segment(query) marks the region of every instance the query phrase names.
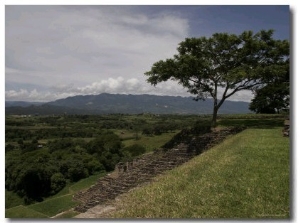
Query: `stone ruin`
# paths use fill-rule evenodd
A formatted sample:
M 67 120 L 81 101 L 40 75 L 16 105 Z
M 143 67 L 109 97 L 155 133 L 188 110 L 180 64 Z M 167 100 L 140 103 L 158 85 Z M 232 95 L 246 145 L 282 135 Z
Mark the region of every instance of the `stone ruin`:
M 156 176 L 168 170 L 170 170 L 186 162 L 195 156 L 210 148 L 224 140 L 228 135 L 235 134 L 243 130 L 243 128 L 228 128 L 221 130 L 193 137 L 189 143 L 181 143 L 169 150 L 159 149 L 152 153 L 142 155 L 130 162 L 118 163 L 115 168 L 115 171 L 111 174 L 99 179 L 97 183 L 86 190 L 77 192 L 72 198 L 76 201 L 80 201 L 79 205 L 75 207 L 75 210 L 82 213 L 95 206 L 114 199 L 119 195 L 127 192 L 131 189 L 151 180 Z
M 289 137 L 290 129 L 290 121 L 288 117 L 284 122 L 284 127 L 282 131 L 283 136 L 288 137 Z

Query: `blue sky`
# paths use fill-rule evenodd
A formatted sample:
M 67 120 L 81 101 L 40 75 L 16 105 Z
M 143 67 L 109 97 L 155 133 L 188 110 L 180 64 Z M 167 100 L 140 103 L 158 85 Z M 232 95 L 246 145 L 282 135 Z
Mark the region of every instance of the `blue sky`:
M 146 82 L 145 72 L 151 69 L 153 63 L 162 59 L 170 58 L 175 54 L 178 43 L 189 37 L 209 36 L 217 32 L 223 32 L 239 34 L 246 30 L 260 31 L 262 29 L 275 29 L 274 38 L 279 39 L 290 39 L 290 10 L 288 5 L 275 6 L 263 5 L 257 6 L 215 5 L 211 6 L 191 5 L 121 6 L 106 6 L 102 5 L 84 6 L 53 6 L 14 5 L 5 7 L 5 100 L 48 101 L 75 95 L 109 93 L 190 96 L 183 88 L 176 83 L 170 81 L 153 87 Z M 250 92 L 244 91 L 232 96 L 231 100 L 250 101 L 253 96 Z
M 276 31 L 274 35 L 275 38 L 284 39 L 288 39 L 290 30 L 289 23 L 290 16 L 289 5 L 214 5 L 208 6 L 201 5 L 197 6 L 193 5 L 187 5 L 183 6 L 167 6 L 139 7 L 137 8 L 148 14 L 157 14 L 168 11 L 179 15 L 189 20 L 190 29 L 189 36 L 210 36 L 214 33 L 219 32 L 225 32 L 238 34 L 247 29 L 256 32 L 260 31 L 262 29 L 275 29 Z

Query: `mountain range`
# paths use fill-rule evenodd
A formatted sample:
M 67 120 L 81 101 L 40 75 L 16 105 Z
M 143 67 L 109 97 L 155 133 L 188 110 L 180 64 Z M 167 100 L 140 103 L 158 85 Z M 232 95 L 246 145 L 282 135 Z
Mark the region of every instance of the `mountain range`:
M 75 96 L 44 103 L 17 101 L 5 101 L 5 114 L 26 115 L 30 115 L 34 114 L 45 115 L 76 114 L 110 114 L 114 113 L 131 114 L 151 113 L 154 114 L 212 114 L 213 100 L 208 98 L 204 101 L 200 101 L 196 102 L 192 97 L 168 96 L 145 95 L 137 95 L 113 94 L 104 93 L 97 95 L 83 95 Z M 237 101 L 228 101 L 230 100 L 224 102 L 224 103 L 219 110 L 219 114 L 237 114 L 250 113 L 249 107 L 249 103 Z

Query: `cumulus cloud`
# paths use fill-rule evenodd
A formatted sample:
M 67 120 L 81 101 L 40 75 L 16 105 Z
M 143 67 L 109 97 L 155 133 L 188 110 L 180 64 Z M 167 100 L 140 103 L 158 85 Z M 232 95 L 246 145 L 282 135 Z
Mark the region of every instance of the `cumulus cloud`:
M 122 78 L 124 77 L 118 77 L 116 78 L 110 78 L 102 80 L 98 82 L 93 82 L 92 84 L 81 87 L 76 87 L 72 84 L 62 84 L 48 88 L 47 90 L 39 90 L 35 89 L 31 90 L 24 89 L 16 90 L 7 90 L 5 93 L 6 100 L 14 100 L 37 101 L 47 101 L 54 100 L 71 96 L 80 95 L 88 95 L 92 94 L 94 95 L 102 93 L 109 93 L 132 94 L 143 94 L 166 95 L 172 95 L 176 96 L 180 95 L 185 94 L 185 90 L 176 83 L 168 82 L 170 83 L 163 83 L 155 87 L 154 87 L 135 78 L 127 79 Z M 188 95 L 186 92 L 186 96 Z
M 45 98 L 47 98 L 47 95 L 44 94 L 42 95 L 35 89 L 31 91 L 29 91 L 26 89 L 20 89 L 19 91 L 13 90 L 9 90 L 5 92 L 5 94 L 6 100 L 11 101 L 17 100 L 32 101 L 44 101 Z
M 192 96 L 181 86 L 177 82 L 171 81 L 164 82 L 159 84 L 155 87 L 148 84 L 135 78 L 125 79 L 121 76 L 116 78 L 110 78 L 106 79 L 81 87 L 76 87 L 72 84 L 61 84 L 56 86 L 52 86 L 46 90 L 38 90 L 34 88 L 33 90 L 22 89 L 18 90 L 7 90 L 5 93 L 6 100 L 12 101 L 12 100 L 35 101 L 43 101 L 41 102 L 51 101 L 72 96 L 81 95 L 95 95 L 103 93 L 107 93 L 132 94 L 143 94 L 162 95 L 179 96 L 183 96 L 187 97 Z M 249 92 L 245 91 L 241 91 L 232 96 L 229 100 L 238 101 L 250 101 L 251 99 Z M 220 95 L 221 97 L 221 90 Z
M 174 82 L 170 81 L 160 84 L 154 87 L 147 83 L 144 73 L 151 69 L 152 64 L 159 60 L 172 57 L 176 52 L 177 45 L 188 36 L 190 31 L 190 21 L 182 13 L 174 13 L 170 10 L 165 11 L 156 6 L 158 13 L 148 13 L 149 6 L 64 6 L 32 6 L 12 5 L 6 6 L 5 21 L 5 75 L 6 89 L 5 96 L 7 100 L 48 101 L 81 94 L 117 93 L 124 94 L 148 94 L 182 96 L 191 96 L 181 86 Z M 246 98 L 247 94 L 239 96 Z
M 186 19 L 170 15 L 160 16 L 152 18 L 148 15 L 139 13 L 131 14 L 131 7 L 121 6 L 68 7 L 56 6 L 6 6 L 6 67 L 12 69 L 19 69 L 23 71 L 23 76 L 27 75 L 27 71 L 38 73 L 50 72 L 53 77 L 49 82 L 53 82 L 57 79 L 67 81 L 74 79 L 73 84 L 79 82 L 86 84 L 94 82 L 101 78 L 124 76 L 126 78 L 131 78 L 137 75 L 142 75 L 158 59 L 171 56 L 175 53 L 177 45 L 188 33 L 188 23 Z M 11 78 L 7 72 L 7 80 Z

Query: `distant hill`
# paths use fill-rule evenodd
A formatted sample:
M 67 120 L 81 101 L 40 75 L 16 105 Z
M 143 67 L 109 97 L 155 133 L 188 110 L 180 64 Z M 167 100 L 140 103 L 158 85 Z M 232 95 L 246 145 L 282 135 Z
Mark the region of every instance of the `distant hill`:
M 162 114 L 212 114 L 213 100 L 208 98 L 204 101 L 194 101 L 192 97 L 166 96 L 142 95 L 109 94 L 105 93 L 97 95 L 84 95 L 70 97 L 42 104 L 25 106 L 18 102 L 18 106 L 10 106 L 6 107 L 6 114 L 38 114 L 42 115 L 63 114 L 65 113 L 70 114 L 108 114 L 112 113 L 135 114 L 145 113 Z M 219 111 L 219 114 L 237 114 L 250 113 L 250 110 L 248 109 L 249 103 L 245 102 L 225 101 Z
M 15 106 L 24 107 L 28 107 L 32 105 L 41 105 L 45 103 L 43 102 L 33 102 L 17 101 L 5 101 L 5 107 L 11 107 Z

